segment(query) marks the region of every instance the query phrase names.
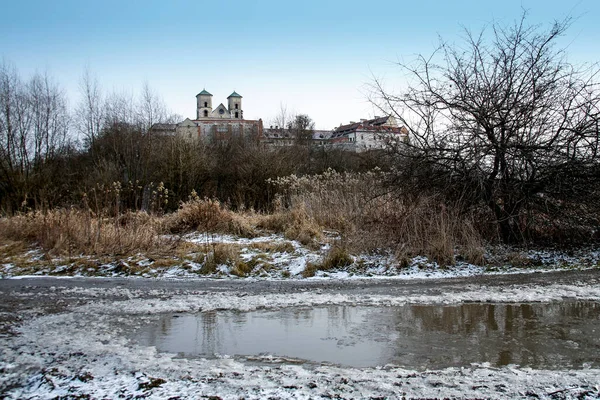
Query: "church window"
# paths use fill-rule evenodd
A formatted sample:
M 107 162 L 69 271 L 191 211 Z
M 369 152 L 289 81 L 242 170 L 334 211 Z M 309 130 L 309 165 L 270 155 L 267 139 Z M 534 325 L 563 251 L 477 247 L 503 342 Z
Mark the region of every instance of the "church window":
M 208 117 L 208 111 L 206 110 L 204 110 L 204 117 Z
M 220 115 L 224 114 L 224 112 L 223 108 L 220 108 L 219 110 L 219 114 L 222 114 Z
M 238 104 L 235 104 L 235 109 L 238 109 Z
M 238 118 L 238 112 L 235 112 L 235 118 Z

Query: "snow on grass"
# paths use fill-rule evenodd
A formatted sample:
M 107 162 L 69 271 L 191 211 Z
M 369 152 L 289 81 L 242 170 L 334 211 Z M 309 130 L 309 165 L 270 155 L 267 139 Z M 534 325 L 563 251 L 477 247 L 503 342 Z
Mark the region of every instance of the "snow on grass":
M 150 278 L 189 279 L 208 278 L 301 279 L 307 265 L 315 265 L 324 259 L 330 247 L 329 243 L 323 243 L 320 249 L 313 250 L 277 234 L 248 238 L 217 234 L 195 233 L 182 236 L 183 240 L 191 244 L 203 246 L 205 252 L 213 251 L 216 245 L 232 246 L 233 251 L 238 253 L 241 261 L 251 267 L 241 275 L 233 262 L 219 265 L 209 273 L 203 270 L 202 258 L 195 253 L 177 257 L 164 257 L 159 260 L 140 254 L 116 259 L 112 258 L 97 259 L 82 255 L 73 260 L 54 259 L 43 262 L 38 251 L 29 251 L 24 257 L 28 260 L 22 266 L 9 261 L 0 265 L 0 278 L 10 278 L 22 275 L 33 276 L 103 276 L 108 277 L 131 276 Z M 595 248 L 581 249 L 568 252 L 556 250 L 518 250 L 496 246 L 485 255 L 488 262 L 485 266 L 473 265 L 459 259 L 452 266 L 441 266 L 425 257 L 417 256 L 410 259 L 403 265 L 389 252 L 382 251 L 378 254 L 363 254 L 353 255 L 354 263 L 347 267 L 325 271 L 316 271 L 315 276 L 308 279 L 347 279 L 389 277 L 400 279 L 431 279 L 474 276 L 484 274 L 496 274 L 541 272 L 562 269 L 600 268 L 600 250 Z
M 415 397 L 424 398 L 574 398 L 591 399 L 600 396 L 600 370 L 588 368 L 562 371 L 540 370 L 510 366 L 497 368 L 485 363 L 436 370 L 418 371 L 387 365 L 374 368 L 346 368 L 328 365 L 299 365 L 276 359 L 269 363 L 253 363 L 225 355 L 215 359 L 182 359 L 173 354 L 160 353 L 153 347 L 142 346 L 130 339 L 140 327 L 157 320 L 163 312 L 193 312 L 213 310 L 234 310 L 279 309 L 284 307 L 332 305 L 367 305 L 388 306 L 412 303 L 445 304 L 475 301 L 513 302 L 558 301 L 569 299 L 600 301 L 600 287 L 580 283 L 569 285 L 483 287 L 472 285 L 438 294 L 413 294 L 397 296 L 331 293 L 317 289 L 311 292 L 257 295 L 248 293 L 212 292 L 189 293 L 167 297 L 160 288 L 150 292 L 123 288 L 56 288 L 52 292 L 59 296 L 67 295 L 99 299 L 64 313 L 30 319 L 18 328 L 18 335 L 0 338 L 0 392 L 7 399 L 33 398 L 38 399 L 66 398 L 137 398 L 163 399 L 173 397 L 188 399 L 215 396 L 226 399 L 249 398 L 390 398 Z

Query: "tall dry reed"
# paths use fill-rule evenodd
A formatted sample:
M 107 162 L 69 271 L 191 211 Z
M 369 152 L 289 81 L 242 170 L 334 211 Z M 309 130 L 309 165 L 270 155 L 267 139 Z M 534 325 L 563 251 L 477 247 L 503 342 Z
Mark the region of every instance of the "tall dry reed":
M 13 217 L 0 219 L 0 236 L 6 239 L 24 241 L 30 243 L 35 243 L 50 253 L 64 255 L 89 254 L 132 254 L 142 251 L 154 252 L 169 251 L 173 246 L 173 242 L 160 236 L 160 224 L 158 219 L 143 212 L 128 213 L 112 218 L 96 216 L 93 212 L 71 209 L 59 209 L 45 212 L 31 212 Z
M 163 218 L 164 229 L 172 233 L 183 233 L 195 231 L 215 233 L 223 233 L 251 237 L 255 235 L 255 231 L 248 216 L 230 210 L 217 200 L 192 198 L 188 201 L 181 204 L 179 209 L 175 212 Z
M 376 251 L 383 249 L 392 249 L 402 258 L 423 255 L 435 260 L 441 265 L 453 264 L 457 250 L 463 258 L 473 262 L 482 262 L 484 240 L 477 229 L 476 216 L 465 212 L 459 204 L 448 205 L 435 196 L 414 195 L 404 196 L 397 193 L 391 193 L 385 183 L 385 173 L 379 170 L 365 173 L 340 173 L 330 170 L 323 174 L 299 177 L 293 176 L 282 178 L 272 181 L 282 195 L 282 201 L 291 210 L 299 208 L 305 210 L 308 218 L 314 220 L 316 224 L 339 231 L 351 252 Z

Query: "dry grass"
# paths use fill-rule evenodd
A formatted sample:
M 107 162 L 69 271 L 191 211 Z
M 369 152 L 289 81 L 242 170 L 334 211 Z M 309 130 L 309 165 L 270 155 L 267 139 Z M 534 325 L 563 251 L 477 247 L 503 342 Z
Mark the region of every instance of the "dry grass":
M 340 233 L 344 244 L 343 250 L 354 254 L 389 249 L 394 250 L 399 260 L 406 260 L 419 255 L 425 256 L 443 266 L 452 265 L 457 254 L 463 259 L 475 264 L 484 264 L 484 242 L 476 227 L 483 216 L 461 213 L 460 205 L 446 205 L 434 196 L 402 196 L 385 194 L 381 172 L 361 174 L 344 174 L 328 171 L 323 175 L 281 178 L 274 183 L 281 194 L 279 205 L 273 213 L 265 215 L 248 212 L 235 213 L 217 201 L 194 199 L 182 204 L 177 212 L 160 217 L 152 216 L 142 212 L 130 212 L 114 217 L 103 217 L 84 210 L 62 209 L 45 212 L 34 212 L 0 219 L 0 244 L 5 244 L 0 253 L 19 252 L 35 244 L 51 255 L 65 256 L 92 255 L 131 255 L 141 253 L 149 254 L 166 267 L 176 261 L 193 261 L 204 265 L 202 273 L 215 273 L 218 265 L 227 264 L 236 274 L 245 275 L 250 267 L 241 265 L 239 250 L 227 245 L 216 245 L 204 248 L 171 238 L 165 233 L 183 233 L 195 231 L 253 237 L 261 230 L 282 233 L 288 240 L 295 240 L 314 249 L 319 249 L 324 239 L 323 229 L 333 229 Z M 264 253 L 281 252 L 293 253 L 295 249 L 291 242 L 277 243 L 255 243 L 250 246 Z M 336 260 L 326 260 L 318 268 L 336 268 Z
M 344 247 L 340 245 L 334 245 L 328 252 L 321 265 L 321 269 L 323 270 L 338 269 L 346 267 L 352 264 L 353 260 Z
M 252 237 L 256 235 L 256 231 L 252 228 L 250 218 L 246 216 L 232 212 L 222 205 L 219 201 L 206 199 L 202 200 L 196 199 L 181 204 L 179 210 L 174 213 L 167 216 L 163 219 L 164 229 L 172 233 L 182 233 L 194 231 L 231 234 L 247 237 Z
M 295 252 L 295 248 L 291 243 L 286 241 L 287 242 L 258 242 L 252 243 L 248 246 L 253 249 L 268 253 L 290 253 L 290 254 Z
M 0 245 L 0 260 L 2 261 L 14 257 L 22 256 L 28 249 L 26 244 L 22 241 L 15 241 L 10 239 L 4 241 Z
M 227 244 L 223 243 L 218 243 L 208 247 L 204 257 L 203 265 L 200 273 L 205 274 L 213 274 L 217 272 L 217 267 L 220 265 L 227 265 L 231 267 L 235 267 L 242 262 L 240 256 L 240 249 L 238 245 Z
M 352 257 L 348 253 L 344 246 L 336 244 L 330 248 L 330 249 L 324 258 L 320 263 L 307 263 L 303 272 L 302 273 L 303 277 L 311 277 L 315 275 L 318 270 L 325 271 L 333 269 L 341 269 L 350 266 L 354 261 Z
M 175 247 L 175 243 L 160 236 L 160 227 L 156 218 L 142 212 L 134 213 L 128 213 L 117 218 L 104 218 L 96 216 L 91 212 L 67 209 L 61 209 L 45 212 L 33 212 L 8 218 L 0 218 L 0 241 L 14 240 L 36 245 L 53 255 L 104 254 L 124 255 L 133 254 L 141 251 L 166 253 Z
M 253 266 L 249 264 L 242 261 L 239 261 L 231 270 L 231 274 L 239 277 L 243 277 L 248 275 L 253 270 Z
M 276 232 L 283 233 L 286 238 L 290 240 L 296 240 L 305 245 L 314 248 L 319 248 L 319 242 L 322 238 L 322 228 L 309 213 L 303 205 L 300 204 L 288 210 L 278 211 L 272 214 L 262 216 L 257 223 L 257 228 L 265 229 Z
M 320 269 L 318 264 L 308 262 L 305 267 L 305 268 L 302 272 L 302 276 L 305 278 L 311 277 L 315 276 L 316 272 Z
M 361 174 L 339 173 L 329 171 L 324 174 L 299 178 L 294 176 L 277 180 L 274 184 L 283 191 L 282 202 L 289 204 L 289 213 L 295 211 L 303 221 L 310 221 L 315 226 L 334 229 L 340 232 L 348 249 L 356 253 L 377 251 L 383 249 L 393 249 L 400 260 L 420 255 L 426 256 L 443 266 L 454 264 L 456 251 L 469 262 L 478 263 L 483 261 L 484 248 L 482 236 L 475 228 L 478 216 L 462 214 L 460 205 L 444 205 L 437 197 L 417 196 L 402 196 L 386 193 L 383 183 L 383 173 L 377 171 Z

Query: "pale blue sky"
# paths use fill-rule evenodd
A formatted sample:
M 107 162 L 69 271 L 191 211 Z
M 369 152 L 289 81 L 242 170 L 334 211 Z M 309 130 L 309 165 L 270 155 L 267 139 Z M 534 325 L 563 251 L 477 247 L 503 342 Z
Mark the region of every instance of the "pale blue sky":
M 462 27 L 476 30 L 495 21 L 509 24 L 519 17 L 523 8 L 529 10 L 529 22 L 547 24 L 570 15 L 577 19 L 562 41 L 568 47 L 571 60 L 593 62 L 600 61 L 600 0 L 507 0 L 490 2 L 481 0 L 445 1 L 283 1 L 258 0 L 252 1 L 152 1 L 61 1 L 1 0 L 0 33 L 0 57 L 14 64 L 25 78 L 35 71 L 48 71 L 66 89 L 71 103 L 77 102 L 79 78 L 87 64 L 106 91 L 138 92 L 145 81 L 161 95 L 170 109 L 186 117 L 195 117 L 195 95 L 204 88 L 212 93 L 215 107 L 234 90 L 243 96 L 244 117 L 248 119 L 262 118 L 267 126 L 283 102 L 290 110 L 311 115 L 319 128 L 328 129 L 349 121 L 372 116 L 375 112 L 363 93 L 373 74 L 394 85 L 402 85 L 393 63 L 397 58 L 410 59 L 417 53 L 430 53 L 435 47 L 439 36 L 452 41 L 460 37 Z

